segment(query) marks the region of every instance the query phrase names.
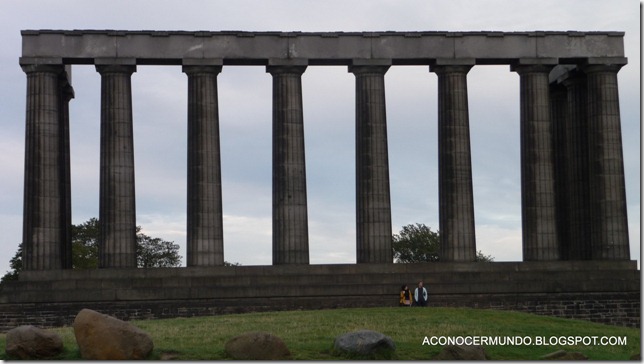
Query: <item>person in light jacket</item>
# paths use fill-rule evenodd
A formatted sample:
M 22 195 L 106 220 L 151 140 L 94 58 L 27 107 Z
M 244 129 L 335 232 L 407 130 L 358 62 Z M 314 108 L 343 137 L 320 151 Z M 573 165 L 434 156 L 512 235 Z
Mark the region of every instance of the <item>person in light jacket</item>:
M 421 307 L 425 307 L 427 306 L 428 298 L 428 294 L 426 289 L 423 285 L 423 281 L 419 281 L 418 286 L 414 291 L 414 295 L 415 305 Z

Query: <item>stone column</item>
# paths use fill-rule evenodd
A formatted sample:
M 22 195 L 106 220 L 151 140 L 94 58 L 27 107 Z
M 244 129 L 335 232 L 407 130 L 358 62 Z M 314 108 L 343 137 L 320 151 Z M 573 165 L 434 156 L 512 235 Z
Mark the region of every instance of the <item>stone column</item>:
M 217 77 L 221 70 L 221 66 L 183 66 L 183 71 L 188 75 L 188 139 L 187 238 L 187 266 L 202 266 L 223 265 L 224 261 L 222 196 L 217 83 Z
M 438 75 L 438 134 L 439 156 L 439 225 L 441 245 L 441 261 L 476 261 L 476 251 L 471 157 L 467 85 L 467 75 L 472 65 L 435 65 L 429 69 Z
M 570 248 L 569 238 L 569 222 L 568 218 L 569 204 L 569 190 L 573 186 L 569 186 L 567 178 L 570 149 L 570 145 L 568 141 L 569 133 L 568 134 L 569 122 L 567 114 L 568 104 L 566 88 L 559 82 L 550 83 L 550 105 L 553 134 L 553 146 L 555 181 L 556 211 L 556 225 L 559 244 L 559 252 L 561 260 L 568 260 Z
M 349 71 L 355 75 L 356 79 L 356 179 L 357 263 L 393 263 L 390 191 L 388 157 L 384 76 L 389 67 L 388 65 L 354 65 L 349 67 Z
M 67 207 L 64 194 L 64 138 L 61 123 L 61 97 L 59 79 L 64 70 L 63 65 L 48 65 L 28 64 L 21 67 L 27 75 L 26 126 L 23 234 L 23 269 L 28 270 L 45 270 L 60 269 L 64 267 L 62 255 L 65 233 L 65 218 L 63 213 Z
M 96 69 L 101 75 L 101 134 L 100 157 L 100 200 L 99 211 L 100 229 L 99 252 L 99 268 L 109 268 L 136 267 L 136 224 L 133 133 L 131 81 L 131 75 L 136 69 L 136 65 L 97 65 Z
M 617 73 L 625 62 L 617 64 L 589 64 L 582 69 L 587 75 L 588 109 L 588 119 L 590 163 L 589 175 L 590 189 L 591 237 L 593 251 L 592 258 L 603 260 L 630 260 L 626 199 L 623 159 Z
M 548 65 L 541 64 L 527 65 L 520 64 L 512 67 L 520 76 L 521 118 L 520 122 L 521 144 L 522 215 L 523 249 L 523 259 L 527 261 L 548 260 L 558 260 L 560 256 L 556 227 L 554 169 L 553 144 L 553 131 L 550 117 L 549 94 L 549 73 L 552 67 Z
M 308 222 L 305 157 L 301 76 L 306 69 L 305 65 L 268 65 L 267 70 L 273 77 L 273 232 L 273 264 L 309 264 Z
M 72 238 L 71 234 L 72 218 L 71 191 L 70 139 L 69 120 L 69 103 L 74 97 L 74 91 L 71 85 L 71 66 L 67 66 L 67 71 L 61 74 L 60 83 L 60 123 L 62 142 L 61 146 L 62 150 L 60 155 L 61 159 L 62 173 L 61 195 L 64 202 L 61 207 L 61 211 L 62 241 L 61 247 L 62 269 L 72 269 Z
M 565 191 L 568 205 L 567 216 L 568 234 L 566 238 L 569 242 L 569 260 L 587 260 L 592 258 L 591 240 L 590 236 L 589 177 L 588 173 L 589 163 L 588 136 L 589 132 L 587 114 L 587 97 L 586 76 L 579 72 L 573 72 L 562 82 L 567 90 L 567 126 L 566 130 L 567 158 L 565 177 L 567 187 Z

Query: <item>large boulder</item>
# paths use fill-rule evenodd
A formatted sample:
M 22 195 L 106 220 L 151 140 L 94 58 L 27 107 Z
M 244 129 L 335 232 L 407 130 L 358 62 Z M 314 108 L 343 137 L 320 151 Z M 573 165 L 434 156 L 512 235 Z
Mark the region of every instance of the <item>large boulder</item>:
M 272 334 L 263 332 L 249 332 L 230 339 L 225 345 L 225 351 L 231 358 L 239 360 L 282 360 L 290 358 L 291 353 L 282 339 Z
M 131 324 L 107 315 L 102 314 L 92 310 L 86 309 L 82 309 L 76 317 L 73 324 L 74 332 L 81 355 L 83 359 L 92 360 L 127 360 L 146 359 L 153 349 L 153 343 L 149 334 Z
M 351 356 L 376 358 L 385 357 L 389 357 L 396 349 L 395 343 L 390 337 L 378 332 L 370 330 L 362 330 L 344 334 L 337 337 L 334 342 L 334 352 Z
M 63 350 L 63 343 L 61 338 L 58 334 L 30 325 L 25 325 L 13 329 L 7 332 L 6 337 L 6 352 L 8 356 L 18 358 L 25 360 L 44 359 L 48 359 L 53 358 L 60 354 Z
M 488 359 L 487 355 L 483 347 L 475 345 L 448 345 L 443 348 L 441 352 L 432 359 L 437 360 L 484 360 Z

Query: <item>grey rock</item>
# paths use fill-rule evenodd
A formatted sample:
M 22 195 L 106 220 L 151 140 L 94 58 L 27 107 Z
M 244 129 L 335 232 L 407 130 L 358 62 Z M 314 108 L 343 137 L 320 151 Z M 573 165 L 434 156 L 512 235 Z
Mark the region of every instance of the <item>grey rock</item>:
M 82 358 L 88 360 L 127 360 L 146 359 L 153 349 L 153 343 L 149 334 L 129 323 L 88 309 L 82 309 L 76 317 L 73 324 L 74 332 L 81 354 Z
M 349 333 L 336 337 L 334 344 L 334 351 L 355 355 L 367 356 L 385 352 L 393 352 L 396 348 L 394 341 L 390 337 L 378 332 L 370 330 L 362 330 Z
M 282 339 L 272 334 L 263 332 L 249 332 L 230 339 L 225 345 L 225 351 L 231 358 L 239 360 L 281 360 L 290 358 L 291 353 Z
M 54 358 L 63 351 L 63 343 L 61 338 L 58 334 L 30 325 L 25 325 L 13 329 L 7 332 L 6 339 L 6 352 L 9 357 L 16 357 L 24 360 L 43 359 Z
M 472 345 L 448 345 L 442 348 L 444 349 L 437 355 L 432 359 L 437 360 L 487 360 L 488 358 L 487 354 L 482 346 Z

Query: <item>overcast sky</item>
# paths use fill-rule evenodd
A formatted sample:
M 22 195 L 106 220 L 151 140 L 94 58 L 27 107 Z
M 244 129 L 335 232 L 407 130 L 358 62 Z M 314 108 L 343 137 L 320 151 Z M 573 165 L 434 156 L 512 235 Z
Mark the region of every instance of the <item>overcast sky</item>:
M 631 253 L 632 260 L 640 256 L 640 1 L 631 0 L 522 0 L 322 1 L 285 0 L 279 1 L 134 1 L 130 0 L 90 1 L 0 1 L 0 209 L 0 275 L 9 269 L 9 262 L 22 238 L 23 188 L 26 77 L 18 65 L 21 49 L 20 29 L 212 30 L 277 31 L 526 31 L 538 30 L 625 31 L 625 51 L 629 63 L 618 73 Z M 225 248 L 225 260 L 250 265 L 271 265 L 271 76 L 260 66 L 229 66 L 218 77 L 219 94 Z M 303 89 L 310 246 L 311 264 L 355 263 L 355 79 L 346 66 L 310 67 L 302 77 Z M 519 76 L 506 66 L 475 66 L 468 76 L 477 249 L 502 261 L 521 261 L 521 237 L 519 139 Z M 140 66 L 132 78 L 134 115 L 137 222 L 146 234 L 179 243 L 185 263 L 187 96 L 187 79 L 178 66 Z M 390 68 L 385 78 L 388 125 L 393 232 L 410 223 L 423 223 L 438 230 L 437 77 L 424 66 L 400 66 Z M 100 78 L 93 66 L 74 66 L 72 83 L 77 97 L 70 103 L 73 224 L 79 224 L 98 214 Z

